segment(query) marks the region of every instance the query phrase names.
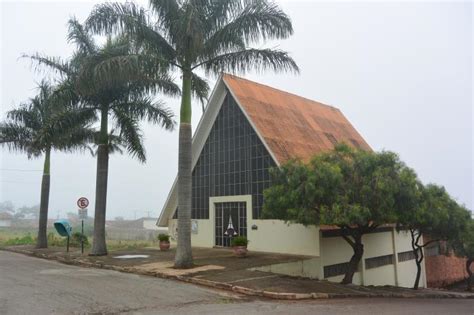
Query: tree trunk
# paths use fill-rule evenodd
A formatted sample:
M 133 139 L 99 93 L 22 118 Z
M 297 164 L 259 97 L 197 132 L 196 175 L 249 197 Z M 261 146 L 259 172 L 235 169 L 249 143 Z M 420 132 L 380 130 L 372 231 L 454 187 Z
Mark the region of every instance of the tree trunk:
M 47 248 L 47 232 L 48 210 L 49 203 L 50 181 L 50 158 L 51 150 L 52 149 L 48 148 L 45 153 L 45 157 L 43 173 L 41 187 L 40 205 L 39 222 L 38 233 L 36 247 L 39 248 Z
M 422 264 L 421 266 L 422 261 L 420 261 L 417 259 L 414 261 L 416 262 L 417 270 L 415 281 L 413 288 L 415 290 L 417 290 L 419 287 L 419 283 L 421 278 L 421 274 Z
M 192 142 L 191 113 L 191 74 L 184 71 L 183 75 L 182 96 L 182 100 L 180 116 L 179 143 L 178 178 L 178 230 L 177 249 L 175 259 L 175 268 L 190 268 L 193 264 L 191 242 L 191 209 L 192 187 Z
M 353 237 L 355 242 L 349 243 L 353 249 L 354 252 L 349 263 L 348 268 L 343 279 L 341 283 L 344 284 L 348 284 L 352 283 L 354 274 L 357 270 L 360 262 L 362 258 L 364 251 L 364 247 L 362 243 L 362 235 L 356 235 L 351 237 Z
M 424 257 L 422 247 L 419 243 L 422 233 L 420 232 L 417 233 L 415 230 L 410 230 L 412 241 L 412 250 L 414 254 L 417 271 L 413 289 L 416 290 L 419 288 L 419 283 L 421 278 L 422 264 Z
M 101 127 L 97 158 L 96 190 L 94 224 L 93 239 L 93 243 L 90 255 L 96 256 L 107 255 L 107 251 L 105 235 L 106 208 L 107 194 L 108 168 L 108 161 L 109 157 L 108 150 L 108 110 L 102 108 L 101 119 Z
M 469 258 L 466 262 L 466 270 L 468 275 L 467 280 L 467 289 L 468 291 L 472 291 L 472 281 L 473 273 L 470 268 L 472 263 L 474 262 L 474 258 Z

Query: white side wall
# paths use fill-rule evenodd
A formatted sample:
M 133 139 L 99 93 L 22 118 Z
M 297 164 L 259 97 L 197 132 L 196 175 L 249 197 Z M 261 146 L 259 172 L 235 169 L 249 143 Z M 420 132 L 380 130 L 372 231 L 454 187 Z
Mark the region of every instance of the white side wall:
M 410 260 L 405 262 L 398 262 L 398 253 L 411 250 L 411 238 L 408 232 L 398 232 L 394 231 L 390 231 L 368 234 L 363 236 L 362 241 L 364 245 L 364 254 L 361 262 L 360 271 L 355 274 L 353 282 L 356 284 L 371 285 L 393 285 L 407 287 L 412 287 L 416 274 L 416 265 L 414 260 Z M 348 262 L 353 254 L 352 248 L 340 237 L 323 237 L 321 240 L 321 275 L 324 275 L 323 270 L 324 266 Z M 383 256 L 393 254 L 393 261 L 394 263 L 366 270 L 365 259 L 375 257 Z M 426 287 L 425 274 L 423 265 L 422 277 L 420 282 L 421 286 Z M 327 278 L 327 280 L 337 282 L 342 280 L 343 276 L 339 276 Z
M 247 234 L 249 241 L 249 250 L 265 252 L 275 252 L 289 254 L 312 256 L 320 256 L 319 241 L 319 227 L 311 226 L 306 227 L 300 224 L 288 224 L 280 220 L 256 220 L 250 219 Z M 252 229 L 253 224 L 257 226 L 257 230 Z
M 332 265 L 334 264 L 345 263 L 349 261 L 353 253 L 352 247 L 341 237 L 326 237 L 321 239 L 321 263 L 320 278 L 324 280 L 324 266 Z M 353 283 L 356 284 L 362 284 L 361 279 L 361 272 L 357 272 L 354 274 Z M 327 278 L 327 280 L 335 282 L 340 282 L 343 278 L 343 274 L 338 276 L 332 277 Z
M 375 233 L 365 235 L 361 238 L 364 245 L 364 252 L 363 259 L 365 268 L 365 259 L 370 258 L 394 254 L 392 238 L 392 231 L 387 232 Z M 392 264 L 364 270 L 364 285 L 396 285 L 395 272 L 395 264 Z
M 411 260 L 403 262 L 398 262 L 397 258 L 398 266 L 398 286 L 407 287 L 413 287 L 414 282 L 417 270 L 415 260 Z M 398 232 L 394 231 L 394 235 L 396 247 L 398 252 L 404 252 L 412 250 L 411 245 L 411 237 L 409 232 L 404 231 Z M 425 265 L 423 262 L 422 267 L 422 272 L 420 282 L 420 286 L 427 287 L 426 282 L 426 276 Z

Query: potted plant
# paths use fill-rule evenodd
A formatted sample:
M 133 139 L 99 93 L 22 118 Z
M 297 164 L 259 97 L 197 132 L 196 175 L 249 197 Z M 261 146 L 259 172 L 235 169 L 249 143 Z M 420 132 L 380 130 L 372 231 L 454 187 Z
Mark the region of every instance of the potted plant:
M 238 257 L 244 257 L 246 256 L 248 251 L 247 252 L 248 239 L 244 236 L 238 236 L 231 239 L 231 246 L 233 247 L 234 255 Z
M 160 234 L 158 235 L 159 243 L 160 250 L 165 251 L 169 250 L 170 246 L 170 241 L 169 243 L 170 236 L 166 234 Z

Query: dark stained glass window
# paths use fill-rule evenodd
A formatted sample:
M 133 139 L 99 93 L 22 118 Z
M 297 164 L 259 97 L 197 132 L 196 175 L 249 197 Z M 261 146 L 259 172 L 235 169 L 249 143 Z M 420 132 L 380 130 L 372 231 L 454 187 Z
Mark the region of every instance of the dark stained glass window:
M 263 190 L 269 187 L 270 181 L 269 168 L 277 166 L 239 107 L 228 93 L 223 103 L 197 162 L 192 172 L 192 219 L 209 219 L 209 197 L 220 196 L 245 195 L 252 195 L 252 214 L 254 219 L 259 218 L 263 202 Z

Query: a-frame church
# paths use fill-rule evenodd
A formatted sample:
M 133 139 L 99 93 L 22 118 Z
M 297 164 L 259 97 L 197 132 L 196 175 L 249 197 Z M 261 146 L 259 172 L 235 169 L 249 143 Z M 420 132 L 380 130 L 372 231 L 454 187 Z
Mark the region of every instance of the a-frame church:
M 230 236 L 226 232 L 231 224 L 237 235 L 245 235 L 249 240 L 249 250 L 300 255 L 309 257 L 294 266 L 281 266 L 282 273 L 339 281 L 352 254 L 352 248 L 331 228 L 288 224 L 279 220 L 262 220 L 260 216 L 263 203 L 263 190 L 270 186 L 269 169 L 280 165 L 292 157 L 307 161 L 316 154 L 331 149 L 338 143 L 343 142 L 359 149 L 370 150 L 369 146 L 339 109 L 264 85 L 228 74 L 222 74 L 218 80 L 193 138 L 192 149 L 193 158 L 192 189 L 192 246 L 204 247 L 230 246 Z M 364 237 L 365 252 L 359 272 L 355 273 L 354 282 L 366 284 L 386 284 L 411 286 L 415 265 L 411 252 L 409 236 L 402 232 L 398 233 L 391 227 L 386 227 Z M 175 180 L 156 225 L 169 228 L 172 239 L 177 237 L 177 186 Z

